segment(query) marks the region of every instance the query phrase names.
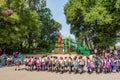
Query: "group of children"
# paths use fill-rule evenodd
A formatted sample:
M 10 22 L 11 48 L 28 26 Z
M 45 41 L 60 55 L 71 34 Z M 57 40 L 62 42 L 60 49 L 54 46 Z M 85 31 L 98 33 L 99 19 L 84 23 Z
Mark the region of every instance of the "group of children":
M 11 66 L 16 65 L 15 70 L 19 70 L 20 63 L 21 65 L 23 61 L 22 56 L 22 54 L 18 52 L 14 52 L 13 55 L 14 56 L 7 56 L 6 59 L 6 64 L 7 66 Z
M 74 59 L 70 57 L 64 57 L 66 58 L 61 57 L 59 58 L 55 56 L 47 57 L 48 56 L 44 56 L 42 57 L 37 57 L 39 58 L 35 57 L 36 58 L 32 57 L 27 57 L 24 59 L 24 63 L 26 67 L 26 70 L 31 70 L 29 71 L 35 70 L 39 71 L 39 70 L 43 71 L 47 70 L 48 71 L 52 71 L 64 73 L 64 72 L 69 71 L 71 73 L 73 70 L 73 68 L 75 72 L 79 72 L 82 73 L 85 65 L 85 61 L 82 56 L 78 57 L 74 57 Z
M 95 56 L 93 55 L 91 59 L 88 57 L 87 58 L 87 68 L 89 73 L 93 73 L 91 72 L 96 71 L 96 73 L 101 73 L 102 72 L 106 73 L 115 72 L 120 72 L 120 58 L 117 56 L 110 55 L 106 57 L 104 56 L 99 56 L 101 57 Z
M 82 74 L 82 73 L 86 71 L 86 67 L 87 68 L 87 72 L 90 73 L 94 72 L 99 73 L 103 72 L 105 73 L 116 72 L 120 72 L 120 58 L 117 56 L 112 55 L 102 56 L 97 56 L 94 54 L 90 55 L 92 56 L 87 57 L 79 56 L 75 56 L 74 58 L 70 57 L 60 57 L 52 56 L 48 57 L 50 56 L 34 57 L 27 57 L 24 59 L 24 63 L 26 67 L 26 70 L 33 71 L 31 70 L 44 71 L 48 70 L 46 71 L 59 72 L 63 73 L 65 72 L 69 72 L 69 73 L 73 72 Z

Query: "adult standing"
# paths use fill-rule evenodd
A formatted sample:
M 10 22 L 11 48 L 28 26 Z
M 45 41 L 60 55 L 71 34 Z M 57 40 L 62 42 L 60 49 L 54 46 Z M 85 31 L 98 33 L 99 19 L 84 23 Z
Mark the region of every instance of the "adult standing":
M 22 60 L 22 55 L 20 51 L 19 56 L 19 60 L 21 64 L 22 62 L 23 58 Z
M 94 50 L 95 55 L 97 56 L 98 54 L 98 49 L 96 47 Z
M 114 53 L 115 56 L 118 56 L 118 51 L 115 47 L 113 54 Z
M 14 55 L 13 61 L 14 59 L 14 64 L 16 64 L 17 54 L 17 52 L 13 52 L 13 57 Z

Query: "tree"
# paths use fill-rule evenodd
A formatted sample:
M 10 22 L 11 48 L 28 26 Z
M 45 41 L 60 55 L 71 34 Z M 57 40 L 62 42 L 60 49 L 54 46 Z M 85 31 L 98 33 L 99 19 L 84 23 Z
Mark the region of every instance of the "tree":
M 105 0 L 73 0 L 69 0 L 67 4 L 65 5 L 64 12 L 66 16 L 67 21 L 68 25 L 69 23 L 71 28 L 71 33 L 75 35 L 78 39 L 83 40 L 85 40 L 87 42 L 91 41 L 96 45 L 100 46 L 113 45 L 116 43 L 117 36 L 116 35 L 120 30 L 120 19 L 119 15 L 120 11 L 120 1 L 118 0 L 109 0 L 111 1 Z
M 1 30 L 0 39 L 0 47 L 7 48 L 20 48 L 24 47 L 29 49 L 29 52 L 32 48 L 33 49 L 40 47 L 40 49 L 45 49 L 47 50 L 52 48 L 55 43 L 56 37 L 55 33 L 61 29 L 61 24 L 55 21 L 52 17 L 52 15 L 50 9 L 46 7 L 46 0 L 12 0 L 1 0 L 0 3 L 0 32 Z
M 40 29 L 38 28 L 40 27 L 39 24 L 39 19 L 37 19 L 38 15 L 38 13 L 34 10 L 30 10 L 25 4 L 25 0 L 9 0 L 5 1 L 7 0 L 3 0 L 1 1 L 0 2 L 0 28 L 1 33 L 0 36 L 1 36 L 0 39 L 0 47 L 7 48 L 11 48 L 20 47 L 20 46 L 23 42 L 26 37 L 28 36 L 29 32 L 31 32 L 38 33 Z M 14 12 L 10 15 L 6 15 L 2 14 L 2 12 L 3 10 L 7 12 L 7 10 L 11 10 Z
M 40 35 L 38 41 L 37 39 L 38 45 L 37 47 L 43 50 L 49 50 L 53 49 L 54 45 L 55 47 L 56 40 L 56 36 L 57 38 L 56 34 L 61 28 L 61 24 L 55 21 L 52 17 L 51 10 L 50 9 L 46 7 L 46 0 L 27 0 L 27 2 L 29 6 L 29 8 L 30 8 L 37 11 L 39 15 L 39 21 L 42 23 Z
M 57 40 L 57 38 L 56 33 L 60 31 L 61 27 L 61 24 L 55 21 L 52 17 L 52 16 L 51 12 L 49 8 L 45 8 L 41 10 L 39 14 L 40 14 L 40 20 L 42 20 L 43 24 L 42 28 L 41 29 L 41 34 L 40 39 L 42 40 L 39 41 L 39 45 L 41 46 L 38 46 L 42 49 L 50 50 L 53 49 Z

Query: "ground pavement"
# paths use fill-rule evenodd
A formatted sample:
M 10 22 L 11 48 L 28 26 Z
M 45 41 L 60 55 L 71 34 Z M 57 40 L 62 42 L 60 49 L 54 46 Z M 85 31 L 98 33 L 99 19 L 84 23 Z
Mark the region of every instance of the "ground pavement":
M 40 71 L 39 72 L 35 71 L 32 71 L 32 72 L 24 70 L 24 66 L 20 66 L 22 67 L 20 69 L 22 70 L 17 71 L 13 70 L 15 69 L 15 66 L 11 67 L 4 67 L 0 68 L 0 80 L 120 80 L 120 73 L 115 73 L 103 74 L 105 73 L 98 74 L 94 73 L 90 74 L 86 73 L 82 74 L 78 74 L 70 73 L 72 74 L 66 73 L 62 74 L 53 72 L 49 72 L 45 71 L 44 72 Z
M 49 72 L 45 71 L 44 72 L 42 71 L 36 72 L 38 71 L 32 71 L 32 72 L 24 70 L 25 66 L 23 64 L 21 67 L 20 65 L 20 69 L 19 71 L 15 71 L 15 66 L 11 67 L 7 67 L 7 66 L 0 68 L 0 80 L 120 80 L 120 73 L 113 73 L 103 74 L 105 73 L 97 74 L 96 73 L 88 74 L 87 72 L 82 74 L 78 74 L 70 73 L 72 74 L 66 73 L 62 74 L 53 72 Z M 78 56 L 74 54 L 75 55 L 64 54 L 66 55 L 58 54 L 52 54 L 48 56 L 56 56 L 61 57 L 61 56 L 63 57 L 68 56 L 66 57 L 72 56 L 70 57 Z M 39 56 L 38 54 L 37 57 Z

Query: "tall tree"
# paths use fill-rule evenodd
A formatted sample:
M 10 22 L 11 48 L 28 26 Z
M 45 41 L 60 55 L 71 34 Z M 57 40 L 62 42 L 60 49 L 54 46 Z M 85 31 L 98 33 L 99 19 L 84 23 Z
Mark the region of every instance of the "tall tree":
M 105 0 L 73 0 L 69 0 L 67 4 L 65 5 L 64 12 L 66 16 L 67 21 L 68 25 L 69 23 L 71 28 L 71 33 L 75 34 L 76 37 L 81 40 L 81 39 L 89 41 L 92 41 L 94 44 L 95 45 L 103 46 L 108 45 L 114 45 L 116 42 L 117 35 L 116 35 L 120 30 L 120 19 L 119 15 L 120 11 L 120 1 L 118 0 L 109 0 L 111 1 Z
M 28 49 L 40 47 L 42 49 L 51 49 L 55 43 L 56 38 L 55 37 L 56 32 L 60 30 L 61 28 L 61 24 L 55 21 L 52 17 L 52 15 L 50 9 L 46 7 L 46 0 L 1 0 L 0 3 L 0 32 L 1 30 L 0 39 L 0 47 L 9 48 L 24 47 L 30 48 Z
M 9 48 L 11 48 L 20 47 L 20 46 L 23 42 L 24 39 L 28 36 L 29 32 L 31 32 L 38 33 L 39 31 L 39 19 L 37 19 L 38 15 L 38 13 L 34 10 L 30 10 L 25 4 L 25 0 L 3 0 L 1 1 L 0 2 L 0 30 L 1 32 L 0 37 L 1 35 L 0 40 L 0 47 Z M 6 15 L 10 13 L 8 12 L 11 11 L 11 14 L 10 15 Z
M 55 21 L 52 17 L 51 10 L 50 9 L 46 7 L 46 0 L 27 0 L 27 2 L 30 8 L 36 10 L 38 12 L 39 16 L 39 22 L 40 20 L 42 24 L 41 29 L 40 36 L 38 40 L 38 48 L 42 49 L 43 50 L 50 50 L 55 46 L 56 40 L 56 36 L 57 38 L 56 34 L 61 28 L 61 24 Z

